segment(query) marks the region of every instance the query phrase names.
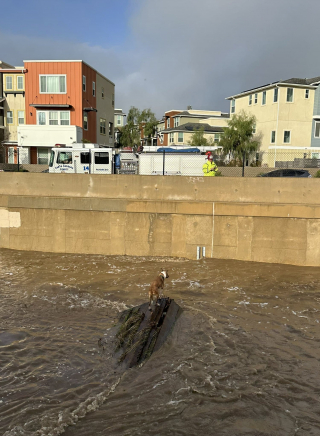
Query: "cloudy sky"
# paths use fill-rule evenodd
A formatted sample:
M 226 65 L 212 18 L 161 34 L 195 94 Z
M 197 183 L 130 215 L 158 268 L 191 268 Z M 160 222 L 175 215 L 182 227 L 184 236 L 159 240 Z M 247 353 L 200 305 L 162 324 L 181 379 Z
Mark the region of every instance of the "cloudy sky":
M 320 75 L 319 37 L 320 0 L 85 0 L 16 0 L 12 2 L 0 0 L 1 21 L 0 34 L 0 59 L 15 65 L 22 65 L 23 60 L 34 59 L 83 59 L 116 84 L 116 107 L 128 111 L 131 105 L 140 108 L 151 108 L 159 118 L 169 109 L 186 109 L 189 104 L 195 109 L 229 111 L 229 105 L 225 98 L 241 91 L 278 80 L 294 77 L 312 77 Z

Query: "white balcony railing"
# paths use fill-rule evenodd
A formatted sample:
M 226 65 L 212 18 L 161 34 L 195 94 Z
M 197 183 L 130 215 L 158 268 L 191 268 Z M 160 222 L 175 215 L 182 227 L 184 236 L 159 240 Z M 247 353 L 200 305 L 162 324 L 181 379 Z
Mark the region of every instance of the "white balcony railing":
M 39 125 L 20 125 L 17 130 L 18 136 L 18 145 L 24 147 L 45 147 L 50 148 L 55 146 L 55 144 L 65 144 L 80 143 L 82 140 L 82 128 L 75 126 Z

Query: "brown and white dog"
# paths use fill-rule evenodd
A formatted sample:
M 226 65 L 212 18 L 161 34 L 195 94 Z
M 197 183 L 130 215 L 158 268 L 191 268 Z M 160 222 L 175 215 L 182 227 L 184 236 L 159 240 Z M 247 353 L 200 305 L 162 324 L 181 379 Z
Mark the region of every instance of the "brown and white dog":
M 158 300 L 159 296 L 159 290 L 164 288 L 164 282 L 166 278 L 169 278 L 168 271 L 166 270 L 162 270 L 155 280 L 151 283 L 149 291 L 149 310 L 152 310 L 151 305 L 153 302 L 154 297 L 156 297 L 156 301 Z

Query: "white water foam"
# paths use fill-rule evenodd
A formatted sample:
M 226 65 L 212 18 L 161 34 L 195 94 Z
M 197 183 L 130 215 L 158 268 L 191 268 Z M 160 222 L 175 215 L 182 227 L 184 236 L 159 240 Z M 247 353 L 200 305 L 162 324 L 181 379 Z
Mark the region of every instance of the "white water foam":
M 98 410 L 108 397 L 113 393 L 120 382 L 122 377 L 119 377 L 117 381 L 107 390 L 100 393 L 93 397 L 88 398 L 80 404 L 77 408 L 70 412 L 60 412 L 55 423 L 48 426 L 43 426 L 38 430 L 35 433 L 24 430 L 20 425 L 10 430 L 5 432 L 3 436 L 32 436 L 30 435 L 39 436 L 58 436 L 65 432 L 68 427 L 74 425 L 83 418 L 90 412 Z

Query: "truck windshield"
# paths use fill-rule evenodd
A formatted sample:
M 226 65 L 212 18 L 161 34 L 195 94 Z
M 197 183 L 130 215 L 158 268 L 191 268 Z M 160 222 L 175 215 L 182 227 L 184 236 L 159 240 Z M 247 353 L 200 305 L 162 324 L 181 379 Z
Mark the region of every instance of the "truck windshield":
M 57 163 L 64 164 L 72 164 L 72 152 L 59 152 L 57 160 Z
M 53 166 L 54 156 L 55 152 L 54 154 L 54 150 L 51 150 L 50 160 L 49 163 L 49 167 L 52 167 Z

